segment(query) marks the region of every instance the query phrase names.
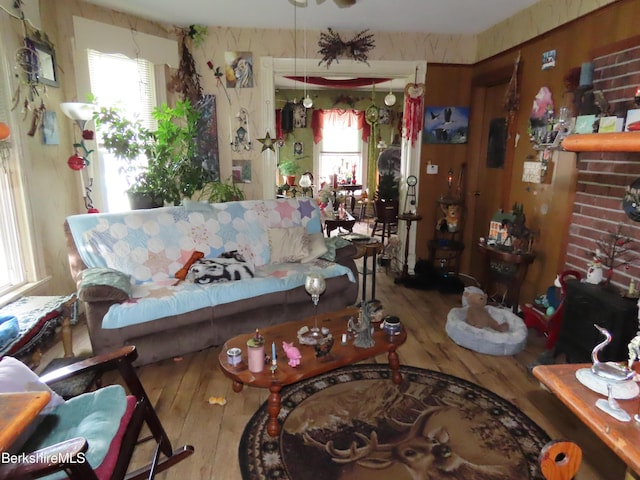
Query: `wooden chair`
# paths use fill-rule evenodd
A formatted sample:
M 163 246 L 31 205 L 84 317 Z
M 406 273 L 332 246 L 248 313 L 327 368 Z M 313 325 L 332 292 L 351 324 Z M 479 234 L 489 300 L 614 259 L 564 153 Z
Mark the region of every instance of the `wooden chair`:
M 572 442 L 566 441 L 552 441 L 543 447 L 539 458 L 540 468 L 545 479 L 550 480 L 571 480 L 579 470 L 582 458 L 582 451 L 578 445 Z
M 391 235 L 397 233 L 398 223 L 398 216 L 399 202 L 396 200 L 376 200 L 374 203 L 374 209 L 375 218 L 371 236 L 380 235 L 383 246 L 385 242 L 385 238 L 388 240 Z
M 117 419 L 119 425 L 117 433 L 113 438 L 104 461 L 100 466 L 91 466 L 88 461 L 83 461 L 84 456 L 92 447 L 85 438 L 76 437 L 32 452 L 36 461 L 25 463 L 7 463 L 0 465 L 0 479 L 33 479 L 63 470 L 71 480 L 120 479 L 153 479 L 156 474 L 165 470 L 191 455 L 195 449 L 188 444 L 174 450 L 168 437 L 132 365 L 137 357 L 135 346 L 126 346 L 110 354 L 102 355 L 88 359 L 50 373 L 40 378 L 46 383 L 63 380 L 78 374 L 92 370 L 102 373 L 108 370 L 118 370 L 129 393 L 126 399 L 127 407 L 123 416 Z M 149 464 L 134 471 L 127 472 L 135 447 L 139 444 L 153 439 L 156 444 Z M 146 423 L 151 435 L 139 439 L 142 428 Z M 37 429 L 50 428 L 48 421 L 43 421 Z M 91 395 L 98 392 L 91 392 L 83 395 Z M 55 409 L 50 415 L 57 414 Z
M 579 271 L 569 270 L 565 270 L 559 276 L 561 295 L 561 299 L 559 304 L 552 315 L 547 315 L 530 304 L 519 305 L 524 315 L 524 321 L 527 327 L 535 329 L 547 337 L 546 346 L 547 349 L 552 349 L 557 341 L 560 331 L 562 320 L 564 299 L 566 292 L 566 280 L 571 277 L 580 280 L 582 276 Z

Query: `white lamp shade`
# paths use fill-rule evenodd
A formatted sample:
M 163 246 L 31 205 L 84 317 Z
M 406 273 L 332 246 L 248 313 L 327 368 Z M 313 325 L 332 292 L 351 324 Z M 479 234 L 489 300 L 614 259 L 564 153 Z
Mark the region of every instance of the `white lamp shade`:
M 65 115 L 71 119 L 78 121 L 78 120 L 87 121 L 91 119 L 93 115 L 96 110 L 96 105 L 88 103 L 74 102 L 64 102 L 60 104 L 60 108 Z

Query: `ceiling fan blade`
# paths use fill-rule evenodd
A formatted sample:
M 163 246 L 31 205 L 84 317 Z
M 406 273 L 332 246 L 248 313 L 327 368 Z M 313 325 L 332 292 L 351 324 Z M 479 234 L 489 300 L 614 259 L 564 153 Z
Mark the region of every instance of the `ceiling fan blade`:
M 340 8 L 347 8 L 352 6 L 355 5 L 356 1 L 357 0 L 334 0 L 335 4 Z

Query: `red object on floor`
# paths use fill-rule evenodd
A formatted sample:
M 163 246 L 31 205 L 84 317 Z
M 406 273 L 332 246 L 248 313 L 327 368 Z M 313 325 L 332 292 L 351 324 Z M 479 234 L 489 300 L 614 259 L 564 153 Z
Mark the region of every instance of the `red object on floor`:
M 562 321 L 563 307 L 564 298 L 566 293 L 566 287 L 565 283 L 567 278 L 572 277 L 579 281 L 582 277 L 579 272 L 572 270 L 566 270 L 561 273 L 559 279 L 561 286 L 561 299 L 560 303 L 553 314 L 548 316 L 543 312 L 539 310 L 532 304 L 524 304 L 520 306 L 524 316 L 525 325 L 529 328 L 533 328 L 547 337 L 546 348 L 551 350 L 557 341 L 559 334 Z

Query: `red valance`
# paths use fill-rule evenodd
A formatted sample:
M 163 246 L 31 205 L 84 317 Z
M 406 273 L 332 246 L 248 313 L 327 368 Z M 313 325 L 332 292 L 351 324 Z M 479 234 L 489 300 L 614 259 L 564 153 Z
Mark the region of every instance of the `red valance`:
M 313 131 L 314 143 L 319 143 L 322 138 L 322 128 L 326 122 L 341 123 L 347 126 L 351 126 L 355 124 L 359 130 L 362 129 L 362 138 L 363 142 L 367 143 L 370 135 L 370 125 L 364 121 L 365 116 L 363 111 L 352 110 L 332 109 L 325 110 L 323 109 L 314 109 L 312 112 L 311 126 Z
M 363 78 L 341 79 L 329 79 L 324 77 L 310 76 L 305 77 L 303 76 L 285 76 L 285 78 L 307 84 L 337 88 L 347 89 L 368 86 L 375 84 L 382 83 L 391 80 L 390 78 Z

